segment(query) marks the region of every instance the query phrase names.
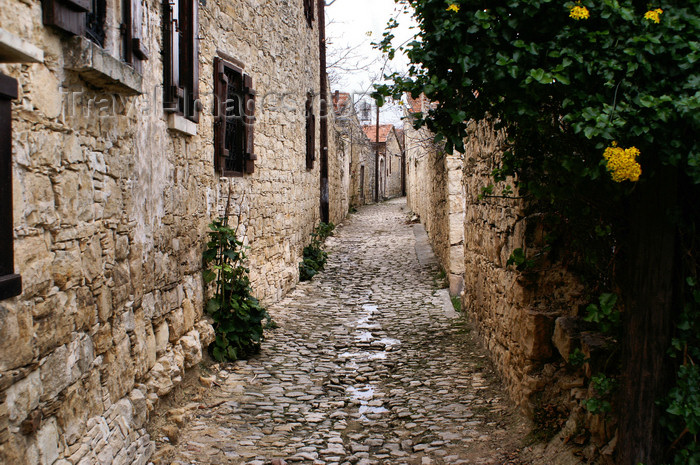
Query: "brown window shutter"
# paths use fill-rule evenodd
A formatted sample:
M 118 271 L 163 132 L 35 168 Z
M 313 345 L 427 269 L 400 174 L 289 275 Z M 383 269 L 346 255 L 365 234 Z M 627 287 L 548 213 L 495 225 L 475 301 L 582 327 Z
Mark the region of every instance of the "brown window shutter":
M 44 25 L 55 27 L 65 32 L 75 35 L 84 35 L 86 30 L 86 17 L 85 13 L 91 10 L 91 4 L 90 0 L 42 0 L 42 15 Z
M 316 159 L 316 116 L 312 112 L 311 119 L 311 133 L 310 137 L 311 141 L 311 150 L 310 154 L 311 162 L 311 166 L 313 169 L 313 163 Z
M 254 149 L 254 142 L 255 112 L 255 108 L 256 94 L 253 88 L 253 81 L 250 75 L 244 73 L 244 114 L 245 140 L 245 173 L 254 173 L 254 162 L 257 158 Z
M 134 3 L 139 0 L 122 0 L 122 22 L 120 30 L 122 36 L 123 56 L 123 60 L 127 63 L 133 64 L 133 27 L 132 29 L 134 14 Z
M 190 119 L 198 124 L 201 107 L 199 100 L 199 35 L 198 10 L 199 0 L 190 0 L 191 14 L 191 18 L 189 24 L 189 42 L 188 47 L 189 57 L 188 61 L 191 67 L 191 76 L 192 80 L 191 87 L 191 99 L 192 107 L 190 111 L 191 115 Z
M 13 218 L 12 185 L 12 108 L 11 101 L 18 98 L 18 85 L 15 79 L 0 73 L 0 300 L 19 295 L 22 289 L 21 277 L 14 273 Z
M 179 98 L 182 94 L 179 77 L 180 56 L 178 30 L 179 26 L 179 0 L 164 0 L 164 30 L 163 43 L 164 65 L 164 110 L 167 112 L 176 112 L 180 111 Z
M 310 170 L 313 166 L 315 158 L 315 152 L 316 134 L 315 125 L 316 120 L 313 108 L 313 95 L 308 92 L 306 103 L 306 168 Z
M 225 73 L 224 66 L 224 60 L 218 57 L 214 57 L 214 122 L 215 170 L 222 175 L 225 167 L 225 160 L 228 156 L 228 151 L 225 147 L 226 115 L 226 100 L 228 80 Z
M 142 0 L 129 0 L 131 5 L 131 25 L 125 25 L 130 31 L 130 44 L 133 55 L 140 60 L 148 60 L 149 56 L 145 41 L 142 35 L 143 33 L 142 23 L 143 19 Z

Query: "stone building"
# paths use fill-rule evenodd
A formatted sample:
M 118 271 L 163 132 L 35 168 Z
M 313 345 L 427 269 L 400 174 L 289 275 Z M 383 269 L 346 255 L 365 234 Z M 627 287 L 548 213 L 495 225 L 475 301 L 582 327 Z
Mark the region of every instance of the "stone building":
M 0 0 L 0 300 L 0 462 L 11 464 L 144 464 L 153 450 L 144 426 L 149 412 L 182 378 L 184 370 L 198 363 L 213 333 L 203 316 L 202 252 L 208 223 L 223 213 L 230 198 L 230 213 L 249 249 L 252 288 L 265 304 L 277 300 L 297 282 L 301 252 L 320 216 L 320 202 L 328 202 L 329 220 L 339 222 L 347 211 L 348 160 L 336 154 L 333 130 L 328 138 L 328 194 L 322 196 L 320 130 L 320 18 L 315 1 L 270 0 L 263 5 L 245 0 L 129 0 Z
M 399 138 L 397 130 L 393 124 L 387 124 L 383 125 L 379 125 L 379 132 L 377 140 L 377 125 L 364 125 L 363 129 L 371 143 L 371 150 L 376 156 L 378 147 L 378 161 L 379 167 L 378 171 L 379 181 L 372 189 L 378 188 L 378 199 L 380 200 L 397 197 L 402 195 L 404 183 L 403 171 L 404 159 L 404 152 L 402 142 Z
M 407 122 L 404 126 L 406 150 L 407 192 L 407 202 L 410 209 L 419 216 L 425 228 L 442 267 L 448 276 L 451 295 L 459 295 L 463 288 L 464 272 L 464 195 L 462 183 L 463 157 L 460 153 L 447 154 L 433 142 L 434 136 L 427 128 L 414 129 L 411 120 L 413 115 L 428 112 L 430 103 L 422 96 L 416 99 L 407 96 L 407 106 L 405 110 Z
M 333 95 L 333 100 L 338 144 L 337 151 L 342 152 L 349 162 L 349 177 L 347 187 L 349 194 L 349 204 L 354 207 L 364 205 L 373 201 L 374 162 L 375 155 L 372 151 L 370 141 L 364 132 L 351 94 L 337 91 Z

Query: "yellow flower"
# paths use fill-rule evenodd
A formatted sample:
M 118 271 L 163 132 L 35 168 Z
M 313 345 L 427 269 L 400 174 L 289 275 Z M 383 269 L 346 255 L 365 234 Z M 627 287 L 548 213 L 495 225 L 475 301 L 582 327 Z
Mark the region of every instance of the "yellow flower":
M 570 17 L 576 20 L 588 19 L 590 16 L 589 10 L 585 7 L 580 5 L 573 6 L 570 10 L 569 18 Z
M 454 4 L 450 4 L 450 5 L 447 9 L 446 7 L 446 11 L 454 11 L 455 13 L 459 12 L 460 8 L 459 5 L 452 3 Z
M 647 11 L 644 16 L 644 19 L 646 19 L 658 24 L 659 22 L 660 24 L 660 16 L 663 12 L 663 10 L 659 8 L 656 9 Z
M 620 182 L 627 180 L 634 182 L 638 181 L 642 173 L 641 166 L 636 160 L 640 153 L 636 147 L 632 147 L 625 149 L 618 147 L 616 142 L 613 142 L 611 146 L 605 149 L 603 156 L 607 162 L 607 169 L 611 174 L 613 181 Z

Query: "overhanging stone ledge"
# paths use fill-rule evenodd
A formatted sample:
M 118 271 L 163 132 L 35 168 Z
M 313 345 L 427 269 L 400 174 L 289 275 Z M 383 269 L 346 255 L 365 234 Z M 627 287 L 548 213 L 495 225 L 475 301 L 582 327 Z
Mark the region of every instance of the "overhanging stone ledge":
M 44 59 L 43 51 L 29 42 L 9 32 L 4 29 L 0 28 L 0 63 L 43 63 Z
M 84 37 L 75 37 L 66 42 L 65 68 L 76 72 L 86 81 L 96 86 L 129 95 L 142 94 L 142 76 L 130 66 L 109 54 L 106 50 Z

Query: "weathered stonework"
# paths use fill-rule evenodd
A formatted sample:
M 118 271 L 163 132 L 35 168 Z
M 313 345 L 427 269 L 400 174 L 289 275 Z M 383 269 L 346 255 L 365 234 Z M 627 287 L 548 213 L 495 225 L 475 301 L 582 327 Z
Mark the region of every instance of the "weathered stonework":
M 297 282 L 300 254 L 319 218 L 319 167 L 306 170 L 304 105 L 307 92 L 319 93 L 318 27 L 308 28 L 301 2 L 269 1 L 262 7 L 258 2 L 239 0 L 200 2 L 199 87 L 204 110 L 196 127 L 172 127 L 162 109 L 162 3 L 155 0 L 144 1 L 143 33 L 151 57 L 134 68 L 119 61 L 119 30 L 115 27 L 122 3 L 108 0 L 108 29 L 101 60 L 110 66 L 100 68 L 88 60 L 75 61 L 75 40 L 43 25 L 40 0 L 0 0 L 0 25 L 44 51 L 44 64 L 1 64 L 0 71 L 19 80 L 19 98 L 13 108 L 13 137 L 15 268 L 23 280 L 23 295 L 0 303 L 0 463 L 83 465 L 95 463 L 146 464 L 153 446 L 144 428 L 150 410 L 180 381 L 185 370 L 197 364 L 214 334 L 202 313 L 206 292 L 201 277 L 201 257 L 208 223 L 223 212 L 230 196 L 232 217 L 241 219 L 239 231 L 249 247 L 251 286 L 265 304 L 279 300 Z M 255 174 L 223 179 L 214 171 L 213 60 L 216 55 L 236 58 L 253 78 L 258 95 L 255 150 L 258 157 Z M 329 157 L 331 219 L 338 223 L 347 211 L 348 157 L 337 156 L 331 130 Z
M 434 135 L 425 128 L 415 130 L 409 120 L 404 126 L 406 150 L 407 203 L 410 209 L 419 216 L 427 232 L 433 247 L 442 267 L 448 276 L 451 295 L 459 295 L 463 287 L 464 263 L 464 197 L 462 180 L 463 156 L 456 152 L 450 156 L 433 142 Z M 409 114 L 426 111 L 427 101 L 422 97 L 416 100 L 410 99 Z
M 376 191 L 378 191 L 377 200 L 381 201 L 402 195 L 402 172 L 401 167 L 404 162 L 402 141 L 399 140 L 399 136 L 397 130 L 393 124 L 380 124 L 378 134 L 376 125 L 364 125 L 363 130 L 370 142 L 370 147 L 371 155 L 375 158 L 372 162 L 373 167 L 378 162 L 378 170 L 372 174 L 372 183 L 371 190 L 373 199 Z M 374 180 L 378 174 L 378 182 L 375 186 Z
M 513 184 L 512 179 L 494 186 L 492 197 L 479 198 L 483 188 L 493 183 L 492 170 L 497 167 L 505 134 L 494 130 L 490 123 L 484 121 L 470 123 L 465 155 L 464 180 L 466 203 L 464 229 L 464 253 L 465 265 L 463 307 L 486 343 L 512 397 L 524 410 L 531 413 L 535 408 L 535 394 L 542 391 L 556 378 L 555 373 L 561 359 L 552 343 L 557 316 L 576 314 L 583 288 L 574 277 L 560 266 L 548 265 L 545 272 L 522 273 L 507 263 L 513 250 L 521 247 L 529 257 L 544 246 L 543 235 L 536 215 L 527 216 L 523 201 L 516 198 L 501 198 L 500 193 L 506 184 Z
M 333 97 L 336 125 L 336 135 L 338 143 L 338 151 L 343 152 L 348 160 L 349 177 L 347 181 L 347 189 L 349 197 L 349 205 L 354 207 L 373 202 L 374 178 L 374 154 L 371 149 L 370 141 L 362 128 L 351 94 L 336 91 Z
M 386 181 L 384 190 L 386 198 L 394 198 L 402 195 L 402 175 L 403 153 L 404 155 L 402 136 L 403 132 L 399 133 L 395 126 L 387 137 L 385 154 L 386 162 Z

